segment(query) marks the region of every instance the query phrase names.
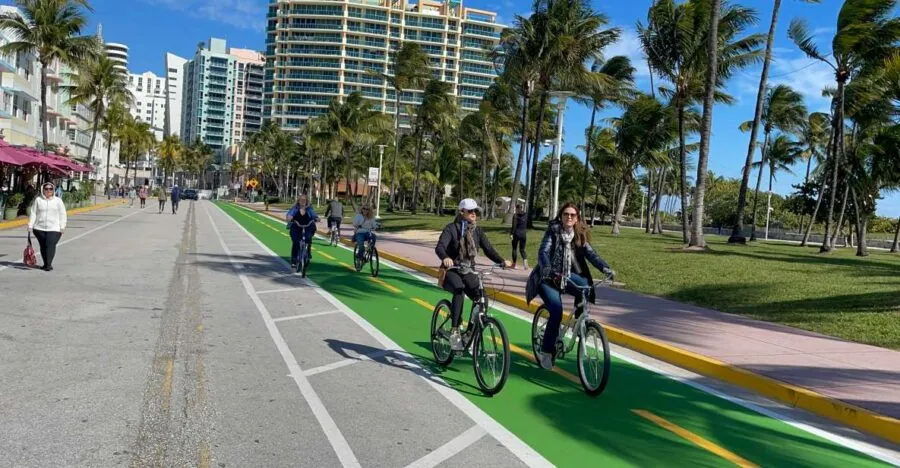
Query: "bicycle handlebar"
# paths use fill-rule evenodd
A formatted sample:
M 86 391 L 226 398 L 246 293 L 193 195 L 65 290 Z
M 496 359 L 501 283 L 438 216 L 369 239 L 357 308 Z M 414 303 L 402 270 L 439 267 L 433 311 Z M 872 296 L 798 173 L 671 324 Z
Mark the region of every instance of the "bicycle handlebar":
M 299 227 L 303 228 L 307 228 L 311 226 L 317 222 L 317 220 L 312 220 L 308 223 L 305 225 L 300 225 L 296 220 L 292 220 L 291 223 L 296 225 Z
M 489 275 L 499 268 L 505 270 L 505 266 L 502 264 L 492 264 L 490 268 L 485 270 L 486 269 L 477 269 L 470 267 L 473 273 L 480 275 Z M 459 270 L 461 267 L 457 265 L 454 265 L 446 269 L 449 270 Z

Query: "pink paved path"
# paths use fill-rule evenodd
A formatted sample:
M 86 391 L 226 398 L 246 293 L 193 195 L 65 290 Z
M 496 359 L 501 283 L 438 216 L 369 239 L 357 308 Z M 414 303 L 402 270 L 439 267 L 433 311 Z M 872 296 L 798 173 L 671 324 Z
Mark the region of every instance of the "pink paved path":
M 900 418 L 900 352 L 846 341 L 777 324 L 753 320 L 735 315 L 618 289 L 604 288 L 597 293 L 598 306 L 591 313 L 598 321 L 636 333 L 776 379 L 811 390 L 895 418 Z M 379 250 L 399 255 L 422 264 L 436 267 L 439 262 L 434 252 L 434 243 L 405 239 L 395 234 L 380 232 L 378 242 Z M 520 269 L 503 271 L 493 277 L 493 287 L 502 286 L 504 291 L 524 296 L 524 286 L 529 272 Z M 345 219 L 341 234 L 347 238 L 353 233 Z M 510 255 L 509 246 L 498 246 L 498 251 L 505 256 Z M 479 263 L 490 264 L 489 260 L 481 258 Z

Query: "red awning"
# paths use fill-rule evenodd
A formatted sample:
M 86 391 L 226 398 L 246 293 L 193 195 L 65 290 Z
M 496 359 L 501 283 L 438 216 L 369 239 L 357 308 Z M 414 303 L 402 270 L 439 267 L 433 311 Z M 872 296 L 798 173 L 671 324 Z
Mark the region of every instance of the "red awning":
M 0 139 L 0 163 L 16 166 L 23 166 L 27 164 L 35 162 L 35 158 L 20 148 L 15 147 Z

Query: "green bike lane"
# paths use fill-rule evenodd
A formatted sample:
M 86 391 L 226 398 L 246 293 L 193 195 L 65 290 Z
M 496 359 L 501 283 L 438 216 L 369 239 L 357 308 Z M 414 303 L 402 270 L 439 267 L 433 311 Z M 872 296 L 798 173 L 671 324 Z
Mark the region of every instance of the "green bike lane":
M 586 397 L 577 381 L 573 354 L 558 362 L 560 369 L 553 373 L 538 368 L 530 359 L 530 323 L 496 310 L 492 312 L 506 327 L 512 347 L 510 376 L 502 392 L 494 397 L 484 396 L 476 384 L 470 356 L 459 357 L 445 369 L 434 364 L 430 346 L 429 331 L 432 305 L 448 296 L 446 292 L 406 272 L 383 265 L 378 278 L 371 278 L 366 267 L 360 274 L 352 270 L 352 252 L 340 247 L 328 247 L 326 242 L 316 238 L 308 278 L 327 291 L 390 338 L 424 366 L 557 466 L 583 465 L 587 461 L 600 466 L 891 466 L 885 463 L 814 434 L 634 364 L 614 357 L 609 385 L 599 398 Z M 216 204 L 275 253 L 286 259 L 290 256 L 290 240 L 282 222 L 230 204 Z

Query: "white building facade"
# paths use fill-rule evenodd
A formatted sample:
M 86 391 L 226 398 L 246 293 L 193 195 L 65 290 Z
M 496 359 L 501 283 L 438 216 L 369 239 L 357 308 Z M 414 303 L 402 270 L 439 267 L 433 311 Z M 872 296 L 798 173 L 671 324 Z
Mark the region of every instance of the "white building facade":
M 182 105 L 184 90 L 184 66 L 188 60 L 174 54 L 166 53 L 165 57 L 166 77 L 165 82 L 166 103 L 164 129 L 164 135 L 181 134 L 182 112 Z

